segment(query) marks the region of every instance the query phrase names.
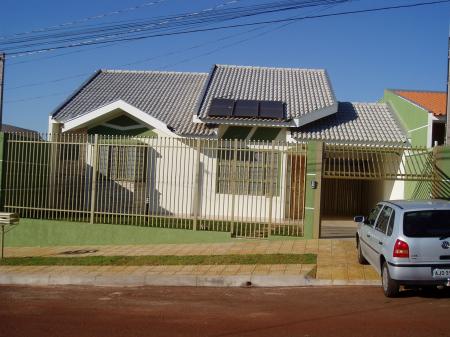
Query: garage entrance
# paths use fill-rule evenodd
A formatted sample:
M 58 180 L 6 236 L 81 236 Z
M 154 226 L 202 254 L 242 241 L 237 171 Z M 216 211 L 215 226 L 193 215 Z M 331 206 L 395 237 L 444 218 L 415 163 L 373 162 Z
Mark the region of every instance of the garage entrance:
M 321 220 L 320 236 L 324 238 L 341 237 L 354 237 L 356 230 L 356 225 L 353 221 L 354 215 L 367 215 L 371 209 L 378 201 L 411 198 L 429 198 L 432 190 L 433 172 L 434 161 L 432 152 L 425 148 L 395 147 L 384 148 L 380 147 L 329 145 L 325 145 L 323 156 L 323 173 L 321 197 Z

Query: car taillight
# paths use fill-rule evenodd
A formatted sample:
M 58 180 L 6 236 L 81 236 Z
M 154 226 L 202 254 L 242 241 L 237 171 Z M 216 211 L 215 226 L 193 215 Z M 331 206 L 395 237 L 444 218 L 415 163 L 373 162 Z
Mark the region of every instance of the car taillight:
M 409 258 L 409 247 L 407 243 L 401 240 L 397 239 L 394 246 L 393 257 L 402 258 Z

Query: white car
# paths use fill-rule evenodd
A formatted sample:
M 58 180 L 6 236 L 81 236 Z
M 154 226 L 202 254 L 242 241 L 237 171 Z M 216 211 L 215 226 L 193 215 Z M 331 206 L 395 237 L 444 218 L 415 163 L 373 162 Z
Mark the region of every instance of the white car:
M 401 285 L 410 286 L 424 286 L 439 285 L 450 286 L 450 201 L 440 200 L 403 201 L 384 201 L 377 204 L 368 217 L 358 216 L 354 218 L 358 225 L 356 236 L 359 263 L 363 264 L 370 263 L 381 276 L 384 294 L 388 297 L 397 297 Z

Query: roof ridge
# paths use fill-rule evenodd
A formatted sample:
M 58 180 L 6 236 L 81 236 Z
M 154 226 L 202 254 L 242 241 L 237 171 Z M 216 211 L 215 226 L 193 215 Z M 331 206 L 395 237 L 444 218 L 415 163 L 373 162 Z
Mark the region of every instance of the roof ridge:
M 135 73 L 162 74 L 180 74 L 201 75 L 206 75 L 209 73 L 203 72 L 190 72 L 174 71 L 170 71 L 150 70 L 136 70 L 116 69 L 100 69 L 100 72 L 105 73 Z
M 447 94 L 447 92 L 446 91 L 434 90 L 424 90 L 406 89 L 386 89 L 386 90 L 394 92 L 410 92 L 427 93 L 438 93 Z
M 363 105 L 361 104 L 370 105 L 388 105 L 384 102 L 362 102 L 342 101 L 338 101 L 338 103 L 343 103 L 356 104 Z
M 320 72 L 324 72 L 327 70 L 324 68 L 304 68 L 284 67 L 279 67 L 261 66 L 257 66 L 239 65 L 219 64 L 215 64 L 216 67 L 232 68 L 253 69 L 267 69 L 288 70 L 307 71 Z

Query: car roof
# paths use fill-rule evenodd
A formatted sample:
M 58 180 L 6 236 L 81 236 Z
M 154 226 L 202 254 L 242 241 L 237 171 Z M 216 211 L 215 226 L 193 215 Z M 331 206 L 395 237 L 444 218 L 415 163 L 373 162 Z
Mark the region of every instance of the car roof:
M 391 204 L 405 210 L 418 209 L 450 209 L 450 200 L 434 199 L 425 199 L 423 200 L 387 200 L 382 202 L 386 203 Z

